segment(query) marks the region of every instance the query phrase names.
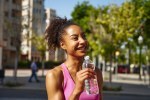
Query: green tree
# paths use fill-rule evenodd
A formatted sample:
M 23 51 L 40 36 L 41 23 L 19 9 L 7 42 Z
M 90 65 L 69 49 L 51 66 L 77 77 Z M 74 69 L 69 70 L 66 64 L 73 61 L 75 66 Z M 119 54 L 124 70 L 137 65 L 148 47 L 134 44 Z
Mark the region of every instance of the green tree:
M 46 50 L 47 52 L 47 47 L 46 42 L 44 36 L 45 35 L 40 36 L 35 34 L 33 34 L 31 40 L 36 49 L 40 52 L 42 59 L 42 76 L 44 76 L 44 68 L 45 70 L 44 66 L 45 54 Z
M 140 33 L 144 38 L 144 45 L 145 43 L 148 47 L 149 49 L 150 47 L 150 42 L 149 37 L 150 39 L 150 33 L 149 35 L 150 31 L 150 27 L 149 29 L 150 25 L 150 8 L 149 10 L 150 6 L 150 0 L 131 0 L 131 1 L 137 9 L 142 9 L 142 15 L 141 13 L 142 17 L 141 21 L 144 21 L 142 20 L 146 19 L 145 23 L 140 27 L 139 27 L 138 31 L 139 29 L 139 35 Z M 141 28 L 143 30 L 143 34 L 142 35 L 140 29 L 141 31 Z M 136 9 L 135 12 L 137 12 Z
M 7 19 L 6 20 L 5 18 L 4 23 L 5 21 L 4 28 L 6 31 L 7 29 L 6 34 L 9 36 L 6 38 L 10 38 L 11 42 L 13 47 L 15 47 L 15 55 L 14 62 L 15 60 L 14 65 L 14 70 L 13 75 L 15 83 L 16 85 L 17 83 L 17 72 L 19 57 L 20 53 L 21 41 L 21 27 L 17 26 L 21 23 L 17 23 L 19 24 L 15 26 L 14 24 L 13 26 L 13 23 Z
M 122 53 L 121 54 L 120 59 L 125 62 L 125 56 L 127 53 L 127 48 L 129 51 L 129 60 L 129 64 L 138 60 L 133 57 L 137 55 L 135 54 L 138 41 L 138 37 L 141 33 L 144 38 L 144 44 L 146 44 L 150 46 L 149 44 L 150 40 L 148 39 L 150 35 L 148 34 L 150 31 L 149 25 L 150 26 L 149 22 L 150 8 L 149 10 L 150 5 L 150 1 L 148 0 L 127 0 L 129 1 L 125 1 L 122 5 L 118 6 L 112 4 L 112 5 L 105 6 L 97 8 L 92 7 L 88 2 L 83 2 L 82 4 L 78 4 L 75 8 L 72 14 L 73 18 L 73 20 L 80 24 L 84 29 L 84 31 L 89 34 L 87 34 L 87 38 L 89 42 L 89 51 L 90 55 L 94 57 L 100 54 L 102 55 L 106 62 L 108 61 L 112 62 L 115 55 L 115 51 L 118 50 Z M 147 19 L 145 22 L 144 27 L 145 28 L 141 27 L 141 23 L 145 18 Z M 125 42 L 126 44 L 126 49 L 122 51 L 121 47 Z M 141 31 L 142 28 L 143 32 L 143 34 Z
M 90 5 L 88 1 L 85 1 L 80 4 L 79 2 L 75 7 L 74 10 L 71 15 L 72 15 L 72 17 L 73 21 L 77 23 L 83 28 L 84 32 L 89 33 L 90 33 L 89 25 L 88 25 L 90 20 L 89 17 L 91 13 L 94 13 L 95 8 L 91 5 Z

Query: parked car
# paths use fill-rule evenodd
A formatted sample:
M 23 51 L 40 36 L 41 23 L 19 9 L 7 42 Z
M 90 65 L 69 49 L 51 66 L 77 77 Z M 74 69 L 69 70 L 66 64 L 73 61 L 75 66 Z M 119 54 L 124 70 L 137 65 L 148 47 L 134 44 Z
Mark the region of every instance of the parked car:
M 118 66 L 117 70 L 118 68 L 117 73 L 130 73 L 130 69 L 129 65 L 118 65 Z M 114 67 L 114 72 L 113 70 L 114 74 L 116 71 L 116 67 Z
M 142 73 L 143 75 L 147 73 L 148 74 L 149 73 L 150 75 L 150 66 L 142 65 L 141 69 L 142 71 Z M 135 66 L 133 69 L 133 73 L 138 74 L 139 74 L 140 70 L 140 67 L 139 66 Z

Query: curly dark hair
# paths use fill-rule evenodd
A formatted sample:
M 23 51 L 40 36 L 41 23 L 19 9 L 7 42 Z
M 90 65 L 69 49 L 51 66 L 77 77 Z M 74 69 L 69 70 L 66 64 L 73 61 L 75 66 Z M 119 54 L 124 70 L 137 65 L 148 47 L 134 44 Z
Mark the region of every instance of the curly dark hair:
M 50 24 L 47 28 L 45 32 L 45 38 L 48 44 L 48 48 L 50 49 L 54 49 L 55 51 L 56 48 L 60 48 L 60 41 L 62 41 L 62 34 L 63 36 L 66 32 L 65 33 L 65 28 L 69 27 L 71 25 L 78 25 L 76 24 L 71 20 L 67 20 L 66 16 L 64 19 L 59 17 L 57 17 L 53 20 L 52 20 Z

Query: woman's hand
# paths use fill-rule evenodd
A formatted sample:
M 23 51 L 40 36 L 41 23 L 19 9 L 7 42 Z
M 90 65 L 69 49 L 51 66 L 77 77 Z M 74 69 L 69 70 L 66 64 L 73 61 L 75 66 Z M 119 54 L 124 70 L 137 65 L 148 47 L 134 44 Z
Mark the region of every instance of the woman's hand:
M 78 100 L 79 97 L 81 92 L 84 90 L 84 81 L 89 78 L 94 78 L 95 72 L 90 68 L 86 68 L 82 70 L 81 70 L 76 73 L 75 86 L 75 87 L 69 99 L 70 100 Z
M 76 73 L 75 87 L 74 91 L 78 92 L 76 93 L 81 93 L 84 89 L 84 81 L 89 78 L 94 78 L 95 72 L 90 68 L 86 68 L 82 70 L 80 70 L 80 71 Z

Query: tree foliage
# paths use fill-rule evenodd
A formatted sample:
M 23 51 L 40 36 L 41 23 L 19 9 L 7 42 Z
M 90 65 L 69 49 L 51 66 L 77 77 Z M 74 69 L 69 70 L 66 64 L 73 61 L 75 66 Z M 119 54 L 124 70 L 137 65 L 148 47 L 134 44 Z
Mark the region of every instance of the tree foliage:
M 107 57 L 110 55 L 116 56 L 114 54 L 116 50 L 118 50 L 122 53 L 127 54 L 123 51 L 122 51 L 121 47 L 125 42 L 126 44 L 126 48 L 127 48 L 131 47 L 132 51 L 136 52 L 136 49 L 138 45 L 138 38 L 141 34 L 144 38 L 144 44 L 150 47 L 150 38 L 149 40 L 150 34 L 150 23 L 150 8 L 150 0 L 127 0 L 129 1 L 125 1 L 122 5 L 118 6 L 113 4 L 112 5 L 104 6 L 100 6 L 97 8 L 94 7 L 87 2 L 84 2 L 80 4 L 77 4 L 73 12 L 72 11 L 72 16 L 73 20 L 79 24 L 84 30 L 87 34 L 87 38 L 89 42 L 90 48 L 89 47 L 89 52 L 92 56 L 96 56 L 100 54 L 106 59 L 110 59 Z M 131 53 L 131 57 L 134 58 L 132 56 L 137 55 Z M 122 55 L 122 59 L 124 59 L 123 54 L 120 55 Z M 146 20 L 143 24 L 143 19 L 144 21 L 146 18 Z
M 47 50 L 46 46 L 46 42 L 44 36 L 36 35 L 34 33 L 31 39 L 32 42 L 35 47 L 41 54 L 42 59 L 44 59 L 46 50 Z
M 83 26 L 84 31 L 88 33 L 90 32 L 89 25 L 88 26 L 89 22 L 89 19 L 90 21 L 89 17 L 91 13 L 95 13 L 95 11 L 93 10 L 95 10 L 93 6 L 88 3 L 90 2 L 86 1 L 80 4 L 79 2 L 76 6 L 75 5 L 74 12 L 73 10 L 72 15 L 74 22 L 78 23 L 82 28 Z

